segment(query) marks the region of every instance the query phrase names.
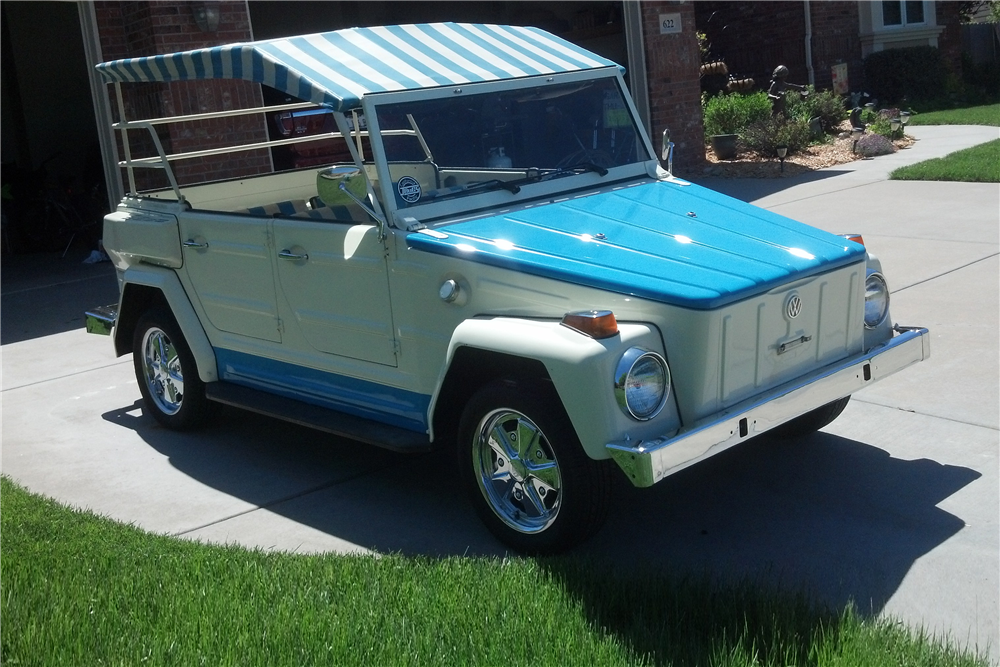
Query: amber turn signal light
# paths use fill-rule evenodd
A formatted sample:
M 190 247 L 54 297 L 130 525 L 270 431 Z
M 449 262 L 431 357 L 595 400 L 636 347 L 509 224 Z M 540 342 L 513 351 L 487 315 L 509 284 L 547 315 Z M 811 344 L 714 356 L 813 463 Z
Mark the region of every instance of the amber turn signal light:
M 863 246 L 865 245 L 863 238 L 861 234 L 853 233 L 849 233 L 847 234 L 841 234 L 842 237 L 859 244 Z
M 579 311 L 567 313 L 562 320 L 562 325 L 596 339 L 610 338 L 618 333 L 617 321 L 612 311 L 606 310 L 590 310 L 588 311 Z

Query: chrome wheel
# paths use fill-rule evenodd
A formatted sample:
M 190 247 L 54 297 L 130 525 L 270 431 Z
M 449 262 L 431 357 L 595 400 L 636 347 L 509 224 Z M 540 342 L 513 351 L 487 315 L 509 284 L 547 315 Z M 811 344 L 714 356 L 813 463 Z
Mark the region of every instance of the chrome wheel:
M 528 534 L 542 532 L 554 523 L 560 510 L 562 479 L 557 459 L 549 442 L 539 427 L 525 415 L 513 409 L 501 408 L 488 413 L 481 419 L 473 437 L 473 463 L 479 487 L 492 511 L 508 526 L 518 532 Z
M 184 385 L 183 370 L 177 349 L 166 332 L 156 326 L 145 330 L 140 349 L 142 374 L 150 397 L 159 411 L 166 415 L 173 415 L 181 411 L 184 395 Z

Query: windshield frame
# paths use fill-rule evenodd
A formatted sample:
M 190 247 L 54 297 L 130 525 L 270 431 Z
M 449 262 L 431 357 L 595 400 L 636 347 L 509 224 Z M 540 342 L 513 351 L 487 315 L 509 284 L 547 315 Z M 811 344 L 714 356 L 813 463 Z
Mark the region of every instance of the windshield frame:
M 650 177 L 658 165 L 653 148 L 617 66 L 598 69 L 463 85 L 374 94 L 363 97 L 362 104 L 369 132 L 371 151 L 378 177 L 382 205 L 394 227 L 405 228 L 412 226 L 414 220 L 427 223 L 446 217 L 497 207 L 506 207 L 541 197 L 549 197 L 577 190 L 606 186 L 611 183 Z M 590 170 L 557 178 L 545 179 L 522 184 L 516 193 L 502 188 L 470 192 L 461 196 L 448 196 L 399 208 L 392 193 L 392 182 L 378 120 L 379 106 L 444 98 L 459 95 L 475 95 L 494 92 L 507 92 L 541 86 L 573 84 L 602 79 L 614 79 L 631 118 L 639 141 L 637 149 L 646 153 L 647 159 L 619 166 L 610 168 L 605 175 Z

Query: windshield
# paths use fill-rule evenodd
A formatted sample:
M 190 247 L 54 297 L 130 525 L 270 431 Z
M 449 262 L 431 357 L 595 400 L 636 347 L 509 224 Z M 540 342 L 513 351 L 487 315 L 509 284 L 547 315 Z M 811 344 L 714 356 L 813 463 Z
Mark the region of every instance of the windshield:
M 377 119 L 398 205 L 405 207 L 435 199 L 460 196 L 499 188 L 515 193 L 525 184 L 586 171 L 605 175 L 609 169 L 649 159 L 616 79 L 603 79 L 560 85 L 545 84 L 521 89 L 381 105 L 377 107 Z

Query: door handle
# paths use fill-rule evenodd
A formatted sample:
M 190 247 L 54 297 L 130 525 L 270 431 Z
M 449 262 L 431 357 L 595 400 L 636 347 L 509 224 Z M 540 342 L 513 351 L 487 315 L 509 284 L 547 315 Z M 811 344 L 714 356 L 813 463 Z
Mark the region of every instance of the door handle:
M 205 249 L 209 247 L 209 244 L 206 242 L 197 242 L 192 239 L 188 239 L 182 243 L 183 246 L 189 248 L 201 249 Z
M 278 257 L 282 259 L 297 261 L 298 259 L 303 261 L 308 260 L 308 254 L 304 253 L 300 254 L 293 253 L 287 249 L 283 249 L 278 253 Z

